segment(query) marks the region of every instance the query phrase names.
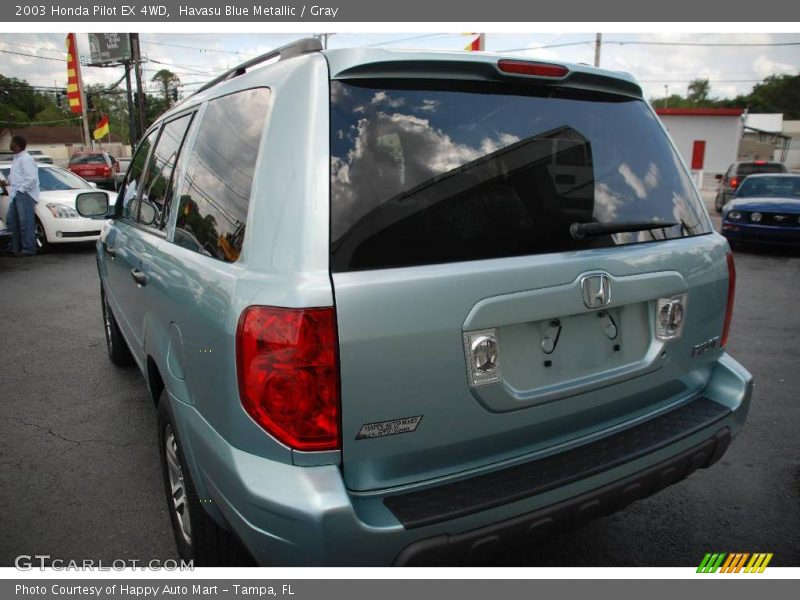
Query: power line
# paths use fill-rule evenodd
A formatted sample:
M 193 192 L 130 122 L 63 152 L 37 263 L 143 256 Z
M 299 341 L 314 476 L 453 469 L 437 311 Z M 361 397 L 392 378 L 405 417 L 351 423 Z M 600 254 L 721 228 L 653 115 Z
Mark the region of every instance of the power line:
M 66 59 L 55 58 L 53 57 L 39 56 L 34 54 L 30 54 L 8 50 L 0 49 L 0 52 L 8 54 L 16 55 L 35 58 L 61 62 L 67 62 Z
M 3 125 L 26 126 L 34 126 L 52 124 L 60 123 L 69 122 L 76 120 L 80 120 L 83 118 L 80 116 L 58 120 L 46 121 L 19 122 L 4 121 L 0 121 Z
M 255 54 L 242 52 L 200 47 L 162 42 L 156 42 L 148 40 L 141 40 L 146 44 L 187 49 L 196 50 L 203 52 L 212 52 L 245 56 L 256 56 Z

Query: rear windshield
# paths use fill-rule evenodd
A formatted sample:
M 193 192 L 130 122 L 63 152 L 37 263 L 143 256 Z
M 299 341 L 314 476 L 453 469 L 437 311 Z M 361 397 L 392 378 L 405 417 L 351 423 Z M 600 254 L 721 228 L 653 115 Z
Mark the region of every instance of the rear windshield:
M 376 80 L 353 82 L 334 81 L 331 85 L 331 262 L 333 271 L 363 270 L 517 256 L 646 242 L 704 234 L 710 231 L 705 211 L 678 158 L 655 117 L 643 101 L 605 95 L 579 95 L 561 90 L 491 84 L 411 82 L 401 86 Z M 587 222 L 613 223 L 669 220 L 677 226 L 573 240 L 570 225 Z
M 753 163 L 743 163 L 738 166 L 737 173 L 740 177 L 745 177 L 752 174 L 765 173 L 781 173 L 785 172 L 782 164 L 774 163 L 757 164 Z
M 775 197 L 800 198 L 800 176 L 795 177 L 789 176 L 774 177 L 764 176 L 757 177 L 747 177 L 736 192 L 736 197 Z
M 103 155 L 97 154 L 91 154 L 89 155 L 74 155 L 70 160 L 70 165 L 81 164 L 106 164 L 106 161 Z

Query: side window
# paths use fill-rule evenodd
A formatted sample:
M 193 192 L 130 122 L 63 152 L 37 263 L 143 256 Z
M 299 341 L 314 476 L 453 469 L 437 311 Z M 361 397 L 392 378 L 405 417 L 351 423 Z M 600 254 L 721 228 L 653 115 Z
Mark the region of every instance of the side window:
M 192 113 L 180 117 L 165 124 L 161 131 L 152 154 L 146 171 L 142 177 L 141 194 L 139 201 L 141 205 L 136 221 L 148 227 L 163 230 L 169 217 L 169 212 L 173 194 L 173 179 L 175 169 L 183 142 L 193 117 Z
M 140 187 L 140 182 L 145 166 L 149 151 L 155 140 L 158 130 L 154 129 L 146 135 L 140 143 L 130 164 L 126 177 L 125 182 L 120 190 L 117 201 L 117 205 L 122 205 L 117 210 L 117 216 L 124 219 L 135 220 L 138 210 L 137 198 Z
M 241 252 L 245 228 L 245 223 L 259 148 L 269 103 L 269 91 L 265 88 L 256 88 L 228 95 L 209 102 L 199 126 L 180 191 L 174 243 L 194 251 L 227 262 L 235 262 Z

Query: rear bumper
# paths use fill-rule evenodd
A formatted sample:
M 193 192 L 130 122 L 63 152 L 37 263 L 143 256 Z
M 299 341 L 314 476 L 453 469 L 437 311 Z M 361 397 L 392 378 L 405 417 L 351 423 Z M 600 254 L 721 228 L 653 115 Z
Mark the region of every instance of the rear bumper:
M 194 408 L 172 399 L 175 416 L 200 496 L 213 500 L 203 505 L 237 534 L 260 565 L 406 565 L 480 562 L 483 556 L 513 543 L 517 539 L 532 539 L 621 508 L 716 462 L 745 422 L 753 383 L 750 374 L 728 355 L 723 355 L 714 365 L 708 383 L 700 396 L 683 403 L 682 407 L 701 400 L 707 404 L 706 420 L 689 419 L 682 433 L 674 423 L 668 435 L 642 441 L 615 443 L 606 463 L 585 462 L 597 452 L 584 453 L 582 462 L 571 467 L 572 477 L 551 480 L 547 486 L 533 476 L 527 490 L 522 487 L 514 495 L 439 518 L 409 520 L 408 513 L 391 509 L 392 498 L 417 495 L 410 505 L 425 505 L 423 494 L 511 470 L 501 469 L 448 483 L 356 494 L 346 490 L 339 465 L 300 467 L 249 454 L 231 446 L 215 432 Z M 584 444 L 550 456 L 534 457 L 526 465 L 540 466 L 588 446 Z M 609 440 L 660 419 L 668 413 L 599 440 Z M 451 502 L 439 503 L 446 508 L 463 501 L 453 497 Z M 560 465 L 549 470 L 558 475 Z

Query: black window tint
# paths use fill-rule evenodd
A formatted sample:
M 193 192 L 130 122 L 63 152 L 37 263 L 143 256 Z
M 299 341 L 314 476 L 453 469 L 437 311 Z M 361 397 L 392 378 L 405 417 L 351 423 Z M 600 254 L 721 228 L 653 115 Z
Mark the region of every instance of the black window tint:
M 738 173 L 740 177 L 745 177 L 752 174 L 763 173 L 781 173 L 786 172 L 781 164 L 771 163 L 765 163 L 761 164 L 755 163 L 745 163 L 739 165 Z
M 210 101 L 199 125 L 179 195 L 180 201 L 173 243 L 227 262 L 237 261 L 242 248 L 246 217 L 260 142 L 269 102 L 269 91 L 263 87 L 236 93 Z
M 395 267 L 575 250 L 665 239 L 710 232 L 701 201 L 655 116 L 641 99 L 497 84 L 416 82 L 331 82 L 331 165 L 332 267 L 335 271 Z M 569 229 L 574 222 L 671 221 L 679 225 L 641 232 L 617 234 L 574 240 Z
M 151 209 L 140 209 L 137 220 L 142 224 L 163 230 L 168 219 L 173 192 L 173 177 L 182 144 L 194 114 L 188 114 L 165 124 L 162 129 L 155 147 L 151 155 L 146 173 L 142 178 L 143 183 L 140 202 L 149 204 Z M 155 221 L 148 222 L 154 215 Z
M 155 140 L 158 130 L 154 129 L 141 141 L 132 160 L 129 168 L 127 172 L 125 182 L 119 192 L 117 200 L 117 215 L 122 218 L 135 220 L 137 214 L 138 204 L 137 198 L 139 190 L 141 186 L 140 182 L 148 155 L 150 149 Z

